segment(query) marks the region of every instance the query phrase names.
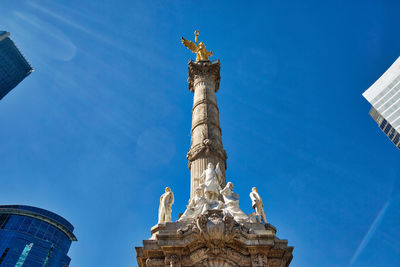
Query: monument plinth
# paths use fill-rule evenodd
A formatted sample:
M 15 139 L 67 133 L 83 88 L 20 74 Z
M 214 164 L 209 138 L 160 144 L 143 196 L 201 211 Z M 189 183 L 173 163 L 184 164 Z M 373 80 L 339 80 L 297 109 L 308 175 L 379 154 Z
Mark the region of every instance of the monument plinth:
M 276 237 L 276 230 L 272 225 L 257 223 L 248 223 L 240 224 L 235 221 L 233 217 L 224 215 L 222 210 L 209 210 L 190 223 L 172 222 L 157 226 L 152 229 L 152 237 L 148 240 L 143 240 L 143 247 L 136 248 L 138 262 L 139 266 L 172 266 L 176 267 L 185 266 L 264 266 L 288 267 L 292 258 L 292 253 L 293 247 L 287 247 L 287 240 L 281 240 Z
M 221 131 L 216 94 L 219 88 L 220 76 L 220 61 L 211 62 L 207 58 L 213 54 L 207 51 L 204 44 L 197 42 L 199 32 L 195 31 L 196 39 L 196 44 L 183 38 L 181 42 L 197 55 L 196 61 L 189 61 L 189 90 L 194 93 L 192 113 L 191 144 L 187 157 L 190 171 L 190 194 L 189 203 L 185 211 L 176 222 L 171 222 L 171 209 L 174 199 L 172 191 L 167 187 L 160 199 L 159 218 L 159 223 L 151 229 L 151 238 L 143 241 L 143 247 L 136 247 L 137 260 L 140 267 L 151 266 L 169 266 L 173 267 L 188 266 L 252 266 L 287 267 L 291 263 L 293 247 L 289 247 L 286 240 L 281 240 L 276 237 L 276 228 L 266 221 L 263 202 L 255 186 L 251 189 L 250 200 L 255 212 L 247 216 L 239 207 L 239 195 L 233 192 L 234 187 L 232 182 L 227 182 L 225 173 L 227 156 L 222 144 Z

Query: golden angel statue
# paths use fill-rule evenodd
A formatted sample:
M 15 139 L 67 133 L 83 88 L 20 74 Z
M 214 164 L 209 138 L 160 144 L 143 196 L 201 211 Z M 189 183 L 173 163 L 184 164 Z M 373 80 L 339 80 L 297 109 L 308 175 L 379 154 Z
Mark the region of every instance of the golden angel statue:
M 199 61 L 209 61 L 208 57 L 210 57 L 213 55 L 212 51 L 208 51 L 207 52 L 206 47 L 203 42 L 198 43 L 197 39 L 200 33 L 197 29 L 194 33 L 195 35 L 195 43 L 182 37 L 181 36 L 181 41 L 183 45 L 184 45 L 194 53 L 196 53 L 196 62 Z

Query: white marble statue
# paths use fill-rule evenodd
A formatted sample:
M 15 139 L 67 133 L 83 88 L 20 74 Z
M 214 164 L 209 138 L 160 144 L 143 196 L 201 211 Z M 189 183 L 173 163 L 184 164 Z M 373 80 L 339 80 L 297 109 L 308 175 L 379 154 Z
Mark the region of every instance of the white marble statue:
M 220 184 L 223 178 L 223 175 L 220 169 L 219 162 L 217 165 L 215 169 L 214 170 L 214 166 L 211 162 L 209 163 L 208 164 L 207 169 L 203 171 L 203 173 L 200 177 L 200 182 L 204 177 L 204 188 L 205 198 L 209 201 L 218 201 L 219 191 L 220 193 L 221 188 Z
M 188 205 L 186 210 L 179 219 L 178 221 L 181 221 L 186 222 L 191 221 L 200 214 L 205 211 L 205 210 L 207 206 L 207 200 L 204 198 L 203 191 L 204 190 L 202 186 L 198 186 L 195 191 L 195 195 L 190 201 Z
M 252 206 L 255 211 L 256 218 L 258 219 L 260 223 L 262 222 L 267 223 L 267 221 L 263 207 L 263 203 L 261 198 L 259 195 L 256 187 L 253 187 L 252 190 L 251 194 L 250 192 L 250 197 L 252 201 Z
M 238 194 L 233 192 L 233 184 L 230 182 L 228 182 L 224 189 L 221 190 L 220 193 L 223 197 L 225 203 L 224 208 L 223 207 L 224 212 L 229 213 L 236 221 L 241 222 L 249 221 L 249 219 L 245 213 L 240 209 L 239 204 L 239 196 Z
M 161 195 L 160 200 L 159 213 L 159 218 L 158 223 L 161 224 L 159 223 L 171 222 L 172 204 L 173 206 L 174 200 L 174 195 L 170 188 L 168 187 L 165 188 L 165 193 Z

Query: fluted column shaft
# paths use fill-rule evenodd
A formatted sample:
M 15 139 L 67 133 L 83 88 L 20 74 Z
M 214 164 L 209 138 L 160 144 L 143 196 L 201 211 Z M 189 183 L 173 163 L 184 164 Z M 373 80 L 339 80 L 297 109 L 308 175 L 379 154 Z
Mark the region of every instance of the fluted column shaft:
M 207 167 L 208 162 L 212 162 L 215 167 L 218 162 L 224 175 L 221 187 L 225 186 L 225 173 L 227 156 L 222 144 L 221 131 L 219 119 L 219 112 L 215 92 L 219 89 L 220 73 L 220 65 L 219 61 L 213 63 L 209 61 L 197 62 L 189 61 L 189 89 L 194 93 L 192 113 L 191 142 L 191 146 L 187 156 L 189 163 L 189 168 L 191 172 L 191 197 L 194 196 L 195 189 L 199 184 L 197 179 Z

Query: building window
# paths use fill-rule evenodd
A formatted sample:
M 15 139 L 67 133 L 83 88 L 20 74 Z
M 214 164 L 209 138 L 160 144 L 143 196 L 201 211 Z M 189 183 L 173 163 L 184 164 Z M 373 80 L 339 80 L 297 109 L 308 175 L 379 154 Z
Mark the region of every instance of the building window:
M 388 134 L 389 139 L 391 139 L 392 140 L 394 136 L 395 132 L 395 130 L 393 127 Z
M 7 225 L 6 229 L 12 230 L 17 231 L 20 225 L 21 221 L 20 217 L 22 217 L 17 215 L 13 215 L 9 217 L 11 218 L 10 219 L 8 224 Z
M 388 133 L 392 128 L 393 127 L 389 124 L 388 124 L 384 131 L 385 134 L 389 134 Z
M 3 253 L 1 257 L 0 258 L 0 265 L 2 263 L 7 254 L 9 250 L 9 248 L 6 248 Z
M 0 216 L 0 229 L 4 229 L 9 220 L 10 216 L 7 214 L 3 214 L 1 215 Z
M 44 239 L 46 231 L 47 231 L 48 225 L 48 224 L 44 222 L 40 222 L 42 223 L 40 224 L 38 232 L 36 236 L 41 239 Z
M 50 241 L 51 240 L 53 239 L 54 234 L 56 230 L 53 226 L 49 225 L 48 229 L 45 236 L 45 239 Z
M 39 224 L 38 223 L 36 220 L 33 220 L 28 230 L 28 234 L 29 233 L 33 235 L 36 235 L 36 233 L 38 229 Z
M 28 232 L 28 230 L 30 226 L 31 222 L 32 224 L 32 219 L 30 218 L 24 218 L 24 220 L 21 224 L 20 228 L 19 229 L 20 232 Z
M 400 139 L 400 134 L 398 133 L 397 133 L 393 140 L 393 142 L 396 146 L 399 141 Z
M 385 127 L 387 123 L 388 122 L 384 119 L 382 123 L 380 124 L 380 128 L 383 130 Z

